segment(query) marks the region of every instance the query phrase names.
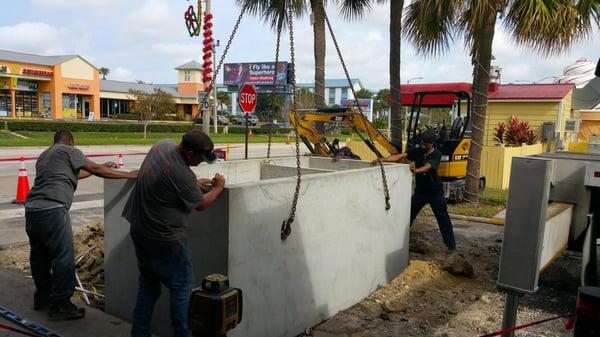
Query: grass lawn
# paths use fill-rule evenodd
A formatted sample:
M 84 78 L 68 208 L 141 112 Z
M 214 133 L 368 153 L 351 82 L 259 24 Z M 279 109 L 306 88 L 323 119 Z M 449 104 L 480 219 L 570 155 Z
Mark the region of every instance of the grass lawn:
M 507 198 L 508 194 L 508 190 L 495 189 L 491 188 L 487 188 L 480 197 L 478 206 L 474 206 L 465 202 L 458 204 L 449 204 L 448 206 L 450 214 L 456 214 L 469 216 L 486 217 L 492 217 L 506 207 Z
M 73 132 L 76 145 L 128 145 L 153 144 L 162 139 L 171 139 L 177 141 L 181 139 L 182 133 L 148 133 L 148 139 L 143 139 L 143 133 L 119 133 L 97 132 Z M 0 147 L 29 146 L 49 146 L 52 142 L 54 132 L 38 132 L 22 131 L 17 133 L 30 138 L 26 139 L 20 138 L 4 132 L 0 132 Z M 244 143 L 244 134 L 219 134 L 217 135 L 210 135 L 214 142 L 219 144 L 234 143 Z M 251 143 L 266 143 L 268 140 L 268 135 L 255 135 L 248 141 Z M 273 135 L 272 142 L 280 143 L 286 141 L 287 137 L 282 135 Z

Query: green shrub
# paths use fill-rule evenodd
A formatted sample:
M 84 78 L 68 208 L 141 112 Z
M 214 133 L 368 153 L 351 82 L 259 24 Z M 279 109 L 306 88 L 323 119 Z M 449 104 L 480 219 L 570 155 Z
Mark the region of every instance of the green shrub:
M 57 120 L 55 121 L 3 121 L 10 131 L 36 131 L 55 132 L 61 129 L 67 129 L 73 132 L 144 132 L 144 124 L 139 122 L 82 122 Z M 182 133 L 194 129 L 201 129 L 201 125 L 189 123 L 166 123 L 162 124 L 156 123 L 150 123 L 146 129 L 151 132 L 172 133 Z M 234 134 L 244 134 L 246 128 L 242 127 L 229 127 L 229 133 Z M 293 130 L 289 128 L 276 128 L 272 129 L 272 134 L 287 134 Z M 251 128 L 253 134 L 268 134 L 269 128 Z M 223 126 L 218 126 L 218 131 L 222 134 Z

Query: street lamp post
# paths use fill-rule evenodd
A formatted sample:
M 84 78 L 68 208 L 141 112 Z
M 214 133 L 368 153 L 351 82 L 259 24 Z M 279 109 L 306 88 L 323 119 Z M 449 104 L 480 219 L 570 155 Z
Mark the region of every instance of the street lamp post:
M 424 78 L 421 77 L 413 77 L 415 78 L 411 78 L 407 80 L 407 84 L 411 84 L 409 83 L 413 80 L 419 80 Z

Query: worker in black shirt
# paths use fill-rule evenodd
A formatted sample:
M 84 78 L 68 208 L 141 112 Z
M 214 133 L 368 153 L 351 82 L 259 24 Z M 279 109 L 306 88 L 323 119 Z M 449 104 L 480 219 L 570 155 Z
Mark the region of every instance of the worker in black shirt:
M 410 161 L 410 169 L 415 174 L 416 186 L 411 202 L 411 207 L 410 224 L 412 224 L 420 211 L 426 204 L 430 205 L 436 218 L 444 242 L 447 248 L 452 251 L 456 249 L 456 245 L 452 225 L 443 191 L 443 184 L 437 172 L 441 159 L 441 152 L 434 148 L 436 137 L 436 133 L 428 131 L 421 134 L 421 146 L 413 148 L 406 153 L 392 155 L 381 159 L 385 162 L 401 162 Z

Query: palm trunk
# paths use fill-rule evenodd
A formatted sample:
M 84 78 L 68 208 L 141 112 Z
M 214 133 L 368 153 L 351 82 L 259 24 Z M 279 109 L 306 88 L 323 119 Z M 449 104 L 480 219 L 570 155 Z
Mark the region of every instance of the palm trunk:
M 400 71 L 401 67 L 401 22 L 404 0 L 392 0 L 390 3 L 390 55 L 389 59 L 390 91 L 391 102 L 390 107 L 390 119 L 391 141 L 396 144 L 402 144 L 404 124 L 404 117 L 401 110 L 400 93 L 401 75 Z M 398 149 L 401 153 L 403 149 Z
M 310 0 L 314 23 L 313 24 L 314 46 L 315 74 L 314 80 L 315 82 L 315 104 L 317 108 L 325 107 L 325 66 L 326 42 L 326 37 L 324 11 L 324 0 Z M 315 127 L 321 132 L 324 132 L 324 123 L 316 123 Z
M 473 92 L 472 123 L 472 139 L 467 166 L 466 189 L 465 199 L 469 202 L 478 204 L 479 198 L 480 170 L 480 162 L 484 137 L 486 111 L 488 99 L 489 74 L 492 55 L 492 45 L 495 31 L 494 30 L 497 15 L 495 9 L 485 20 L 484 24 L 478 32 L 474 39 L 475 46 L 472 52 L 473 68 L 474 66 L 473 76 L 474 75 L 472 88 Z

